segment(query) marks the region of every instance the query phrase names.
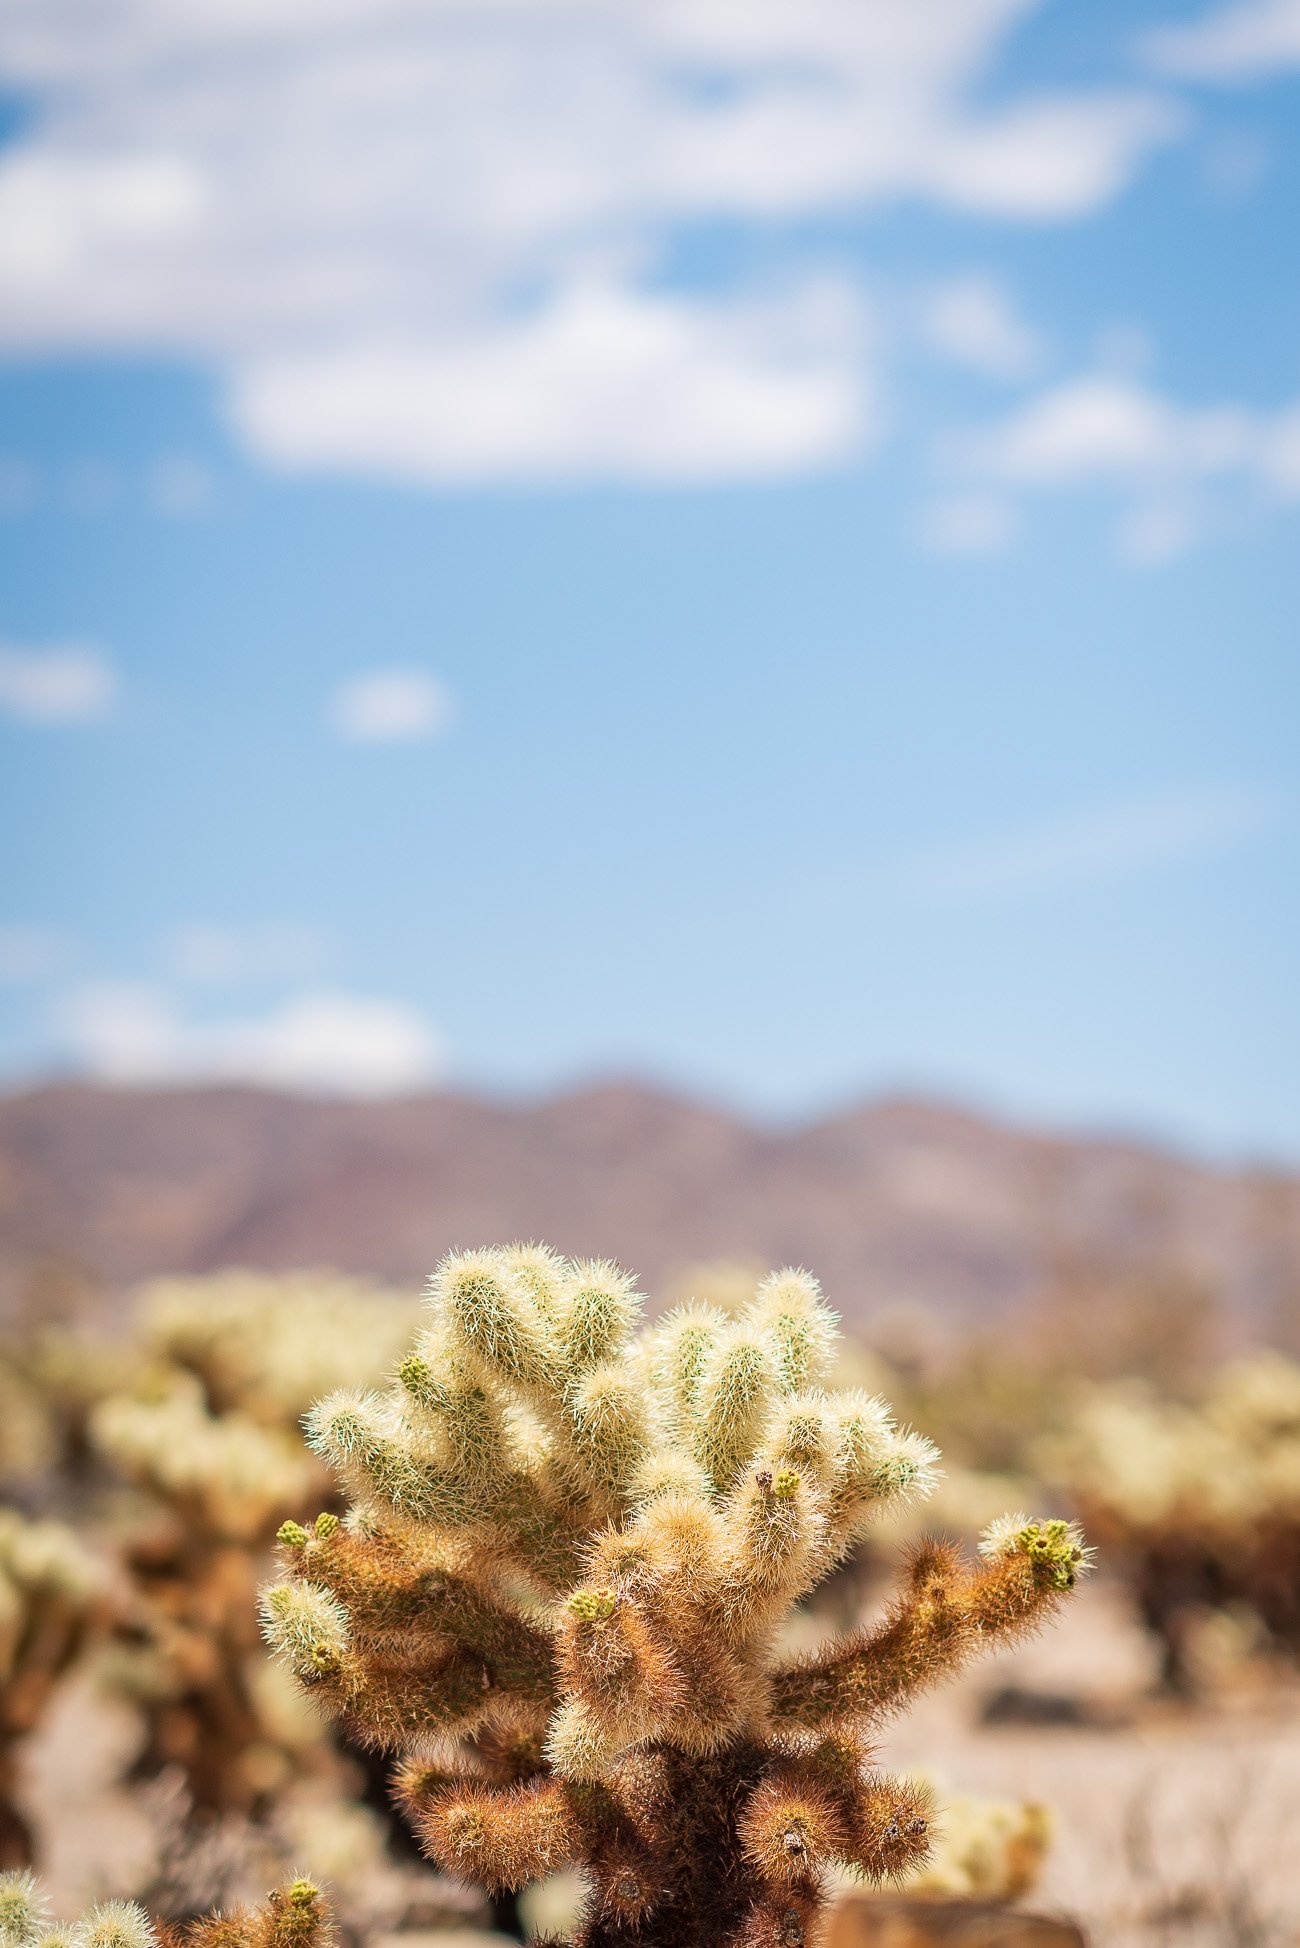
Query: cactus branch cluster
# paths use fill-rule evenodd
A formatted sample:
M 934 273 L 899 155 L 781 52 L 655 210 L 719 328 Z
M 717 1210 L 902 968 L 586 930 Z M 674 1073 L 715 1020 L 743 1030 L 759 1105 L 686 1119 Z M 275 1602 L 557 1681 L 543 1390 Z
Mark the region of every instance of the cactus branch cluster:
M 937 1456 L 927 1440 L 897 1427 L 880 1399 L 823 1391 L 836 1325 L 810 1275 L 790 1270 L 768 1277 L 735 1317 L 692 1303 L 641 1331 L 633 1281 L 611 1264 L 566 1262 L 539 1246 L 452 1255 L 431 1280 L 427 1322 L 387 1390 L 333 1392 L 309 1414 L 309 1439 L 336 1472 L 350 1505 L 345 1520 L 288 1521 L 281 1532 L 285 1575 L 263 1593 L 264 1629 L 302 1685 L 354 1733 L 399 1756 L 395 1789 L 430 1858 L 447 1871 L 489 1890 L 508 1890 L 576 1863 L 589 1888 L 573 1947 L 798 1948 L 809 1939 L 830 1869 L 848 1865 L 876 1882 L 903 1875 L 928 1853 L 931 1804 L 925 1788 L 876 1770 L 869 1741 L 881 1719 L 986 1646 L 1032 1629 L 1059 1603 L 1085 1562 L 1075 1530 L 1015 1517 L 989 1531 L 978 1563 L 936 1543 L 914 1552 L 903 1588 L 881 1621 L 801 1658 L 782 1655 L 778 1626 L 885 1508 L 928 1489 Z

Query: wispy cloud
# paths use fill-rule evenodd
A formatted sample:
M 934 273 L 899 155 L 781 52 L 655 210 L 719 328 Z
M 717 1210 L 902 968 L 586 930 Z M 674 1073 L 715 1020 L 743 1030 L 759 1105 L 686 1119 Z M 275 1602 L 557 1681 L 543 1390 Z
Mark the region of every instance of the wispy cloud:
M 430 673 L 414 668 L 365 672 L 339 685 L 329 698 L 328 717 L 337 734 L 349 741 L 378 743 L 426 741 L 443 733 L 451 722 L 453 711 L 451 696 L 444 684 Z
M 104 652 L 92 644 L 68 643 L 33 649 L 0 643 L 0 712 L 26 724 L 55 726 L 84 723 L 103 718 L 112 707 L 119 689 L 116 670 Z
M 159 514 L 178 519 L 191 517 L 207 511 L 214 499 L 214 484 L 210 470 L 200 461 L 189 455 L 173 453 L 161 455 L 149 468 L 147 486 L 150 503 Z
M 993 378 L 1005 380 L 1023 379 L 1034 371 L 1042 359 L 1044 348 L 1040 336 L 1020 314 L 1009 293 L 997 280 L 981 274 L 952 280 L 934 289 L 921 304 L 919 323 L 924 342 L 940 356 Z
M 1059 492 L 1093 490 L 1117 496 L 1125 509 L 1117 534 L 1120 550 L 1135 562 L 1164 562 L 1240 518 L 1300 498 L 1300 398 L 1266 412 L 1229 403 L 1191 406 L 1166 397 L 1126 376 L 1103 372 L 1075 377 L 1040 393 L 997 421 L 947 437 L 940 453 L 941 464 L 950 474 L 1010 491 Z
M 1151 64 L 1163 73 L 1189 78 L 1219 81 L 1245 80 L 1276 71 L 1300 66 L 1300 0 L 1244 0 L 1240 3 L 1209 11 L 1200 19 L 1160 29 L 1145 36 L 1141 47 Z
M 68 1057 L 79 1071 L 105 1081 L 139 1085 L 214 1082 L 240 1082 L 304 1092 L 355 1097 L 386 1097 L 429 1086 L 441 1072 L 442 1054 L 439 1038 L 418 1009 L 394 1000 L 323 990 L 298 993 L 265 1014 L 198 1020 L 188 1017 L 168 989 L 148 986 L 88 986 L 66 997 L 62 1009 L 62 1041 Z
M 963 556 L 987 556 L 1001 552 L 1014 540 L 1017 527 L 1015 508 L 1003 497 L 989 494 L 970 494 L 940 498 L 922 507 L 914 525 L 916 538 L 924 549 L 937 554 Z
M 941 904 L 993 904 L 1030 899 L 1089 886 L 1116 883 L 1209 856 L 1271 828 L 1282 814 L 1279 799 L 1257 789 L 1227 787 L 1194 789 L 1094 806 L 1029 830 L 959 841 L 916 856 L 899 870 L 897 882 L 917 897 Z
M 1036 397 L 1004 419 L 957 442 L 955 453 L 971 470 L 1013 483 L 1064 486 L 1093 481 L 1126 483 L 1163 477 L 1192 478 L 1235 472 L 1254 473 L 1285 489 L 1300 485 L 1300 475 L 1292 482 L 1288 448 L 1297 435 L 1297 408 L 1289 405 L 1274 415 L 1260 415 L 1230 404 L 1189 408 L 1125 379 L 1103 374 L 1072 379 Z
M 328 957 L 328 943 L 319 930 L 308 926 L 280 924 L 240 928 L 195 921 L 178 928 L 166 940 L 163 958 L 170 974 L 178 980 L 204 986 L 227 986 L 243 983 L 293 980 L 319 975 Z

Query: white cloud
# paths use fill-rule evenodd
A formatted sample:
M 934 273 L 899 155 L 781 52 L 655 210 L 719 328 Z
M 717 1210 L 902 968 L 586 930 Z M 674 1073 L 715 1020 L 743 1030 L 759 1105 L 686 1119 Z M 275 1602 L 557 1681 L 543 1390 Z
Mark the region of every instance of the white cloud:
M 1119 550 L 1131 560 L 1149 565 L 1171 560 L 1199 541 L 1238 522 L 1242 513 L 1259 515 L 1275 504 L 1300 499 L 1300 402 L 1266 412 L 1231 405 L 1183 406 L 1121 375 L 1093 374 L 1069 380 L 1037 396 L 998 422 L 948 439 L 944 456 L 949 468 L 989 486 L 1057 491 L 1096 489 L 1116 495 L 1128 503 L 1118 531 Z
M 1040 484 L 1060 484 L 1091 480 L 1125 481 L 1155 475 L 1196 476 L 1261 464 L 1260 430 L 1245 411 L 1233 407 L 1181 408 L 1122 378 L 1103 375 L 1070 380 L 1043 394 L 999 424 L 965 442 L 964 456 L 973 468 L 1004 480 Z
M 973 506 L 983 497 L 1003 497 L 1014 489 L 1044 493 L 1091 491 L 1116 498 L 1122 506 L 1115 536 L 1120 553 L 1141 567 L 1159 567 L 1200 544 L 1300 499 L 1300 400 L 1266 412 L 1238 405 L 1184 405 L 1119 372 L 1091 372 L 1039 393 L 997 421 L 946 437 L 939 449 L 939 463 L 948 474 L 973 483 Z M 922 517 L 922 536 L 938 547 L 961 544 L 961 514 L 946 514 L 947 502 Z
M 1013 541 L 1017 524 L 1014 510 L 1004 499 L 987 495 L 969 495 L 938 500 L 921 510 L 916 531 L 922 546 L 935 553 L 976 556 L 998 553 Z
M 166 990 L 149 987 L 88 987 L 67 998 L 63 1020 L 65 1046 L 78 1069 L 100 1080 L 141 1085 L 216 1082 L 240 1082 L 317 1094 L 379 1098 L 427 1087 L 439 1074 L 442 1056 L 438 1039 L 417 1009 L 395 1001 L 327 991 L 307 992 L 290 998 L 266 1015 L 199 1023 L 185 1019 Z
M 232 416 L 249 444 L 265 458 L 286 467 L 343 470 L 435 482 L 551 477 L 684 481 L 781 474 L 839 458 L 862 440 L 870 424 L 861 366 L 862 323 L 857 308 L 844 292 L 817 286 L 782 303 L 741 306 L 647 296 L 589 285 L 564 293 L 541 312 L 441 343 L 355 348 L 253 363 L 233 388 Z
M 0 982 L 19 984 L 40 980 L 55 970 L 63 956 L 63 943 L 58 935 L 48 928 L 17 923 L 0 923 Z
M 291 980 L 318 973 L 328 956 L 327 943 L 316 929 L 299 925 L 276 924 L 242 929 L 196 921 L 176 929 L 165 944 L 164 960 L 171 974 L 179 980 L 200 985 L 219 985 L 268 980 Z
M 1247 0 L 1209 13 L 1197 21 L 1161 29 L 1146 36 L 1143 45 L 1151 62 L 1164 73 L 1191 78 L 1225 81 L 1249 78 L 1300 65 L 1300 0 Z
M 335 730 L 346 739 L 365 742 L 423 741 L 441 734 L 451 720 L 452 708 L 449 692 L 437 678 L 417 668 L 369 672 L 340 684 L 329 700 L 329 716 Z
M 0 13 L 0 80 L 37 110 L 0 158 L 0 345 L 16 351 L 118 348 L 204 359 L 227 381 L 237 425 L 286 464 L 384 471 L 409 479 L 605 474 L 675 480 L 823 465 L 865 425 L 840 338 L 811 349 L 790 373 L 785 309 L 648 295 L 651 274 L 684 224 L 734 218 L 756 226 L 912 199 L 1019 222 L 1074 218 L 1111 200 L 1179 123 L 1152 90 L 1013 93 L 991 108 L 979 96 L 1008 36 L 1035 0 L 719 0 L 225 0 L 12 0 Z M 503 414 L 480 441 L 448 395 L 478 346 L 517 407 L 518 444 Z M 566 340 L 577 331 L 592 265 L 604 265 L 607 291 L 594 408 L 571 383 Z M 729 401 L 714 402 L 712 378 L 735 363 Z M 313 438 L 306 402 L 324 402 L 323 425 Z M 682 387 L 665 420 L 663 386 Z
M 0 711 L 27 723 L 53 725 L 92 721 L 105 715 L 115 701 L 118 685 L 115 669 L 101 650 L 93 646 L 73 643 L 32 650 L 0 643 Z
M 926 185 L 938 200 L 969 211 L 1041 222 L 1085 214 L 1113 200 L 1130 180 L 1141 157 L 1179 131 L 1182 119 L 1168 105 L 1140 96 L 1111 94 L 1088 98 L 1060 96 L 1023 103 L 984 124 L 952 129 L 939 137 L 925 172 Z
M 1119 881 L 1206 856 L 1267 829 L 1278 818 L 1277 802 L 1258 790 L 1208 787 L 1098 806 L 1028 832 L 961 842 L 918 857 L 902 873 L 912 892 L 942 903 L 997 903 Z
M 920 322 L 922 334 L 930 348 L 949 360 L 995 378 L 1009 380 L 1026 377 L 1040 361 L 1043 347 L 1037 334 L 1018 313 L 1008 293 L 995 280 L 981 275 L 957 279 L 934 290 L 922 307 Z

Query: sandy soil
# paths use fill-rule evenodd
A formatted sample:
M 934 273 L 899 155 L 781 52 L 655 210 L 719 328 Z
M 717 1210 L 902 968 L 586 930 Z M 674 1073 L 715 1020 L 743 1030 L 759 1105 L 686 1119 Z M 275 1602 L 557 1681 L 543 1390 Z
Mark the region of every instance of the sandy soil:
M 900 1770 L 919 1767 L 953 1792 L 1042 1801 L 1054 1814 L 1054 1843 L 1033 1905 L 1079 1919 L 1097 1943 L 1263 1948 L 1300 1943 L 1300 1684 L 1242 1673 L 1209 1704 L 1192 1709 L 1150 1701 L 1151 1653 L 1116 1592 L 1100 1584 L 1085 1588 L 1049 1635 L 976 1667 L 957 1684 L 918 1703 L 883 1740 L 882 1759 Z M 1046 1709 L 1076 1701 L 1084 1721 L 1077 1724 L 981 1723 L 982 1706 L 1004 1685 Z

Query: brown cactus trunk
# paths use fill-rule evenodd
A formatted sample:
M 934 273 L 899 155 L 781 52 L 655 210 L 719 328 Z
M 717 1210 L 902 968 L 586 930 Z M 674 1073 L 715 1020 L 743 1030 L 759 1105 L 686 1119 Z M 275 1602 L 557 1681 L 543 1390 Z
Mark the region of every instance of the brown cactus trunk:
M 644 1823 L 635 1817 L 625 1832 L 614 1831 L 593 1856 L 592 1916 L 575 1932 L 573 1948 L 682 1948 L 805 1948 L 821 1900 L 812 1886 L 761 1892 L 751 1863 L 744 1858 L 737 1835 L 737 1816 L 761 1776 L 765 1758 L 757 1748 L 743 1744 L 714 1755 L 695 1757 L 664 1749 L 668 1770 L 667 1793 Z M 636 1884 L 625 1863 L 636 1861 L 668 1895 L 649 1913 L 637 1915 L 623 1905 Z

